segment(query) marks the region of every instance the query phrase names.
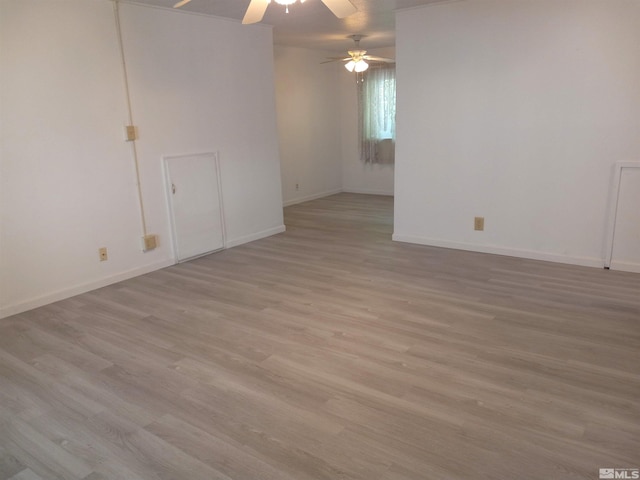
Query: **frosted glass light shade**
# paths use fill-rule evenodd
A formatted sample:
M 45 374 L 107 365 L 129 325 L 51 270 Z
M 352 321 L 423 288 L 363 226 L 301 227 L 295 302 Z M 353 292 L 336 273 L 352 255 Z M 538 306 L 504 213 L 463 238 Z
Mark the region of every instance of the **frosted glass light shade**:
M 365 71 L 367 70 L 369 66 L 368 63 L 363 60 L 361 60 L 357 62 L 356 61 L 354 69 L 356 73 L 360 73 Z
M 360 73 L 365 71 L 367 70 L 369 66 L 367 62 L 361 59 L 357 61 L 351 60 L 346 64 L 344 65 L 346 69 L 350 72 L 352 72 L 355 70 L 356 73 Z

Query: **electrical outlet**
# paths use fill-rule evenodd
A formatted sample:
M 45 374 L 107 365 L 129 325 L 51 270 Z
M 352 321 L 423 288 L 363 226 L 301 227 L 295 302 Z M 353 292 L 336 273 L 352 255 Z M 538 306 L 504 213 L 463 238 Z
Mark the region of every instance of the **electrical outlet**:
M 299 189 L 299 185 L 297 182 L 295 185 L 295 190 L 298 191 Z
M 99 249 L 99 257 L 100 261 L 107 261 L 108 259 L 107 247 L 102 247 L 100 248 Z
M 484 217 L 475 217 L 474 220 L 474 230 L 479 231 L 483 231 L 484 229 Z

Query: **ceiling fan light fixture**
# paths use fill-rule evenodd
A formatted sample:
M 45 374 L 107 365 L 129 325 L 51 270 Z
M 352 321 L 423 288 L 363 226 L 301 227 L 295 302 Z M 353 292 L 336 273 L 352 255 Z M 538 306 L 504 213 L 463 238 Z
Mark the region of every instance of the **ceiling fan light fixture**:
M 294 3 L 298 0 L 273 0 L 278 4 L 286 7 L 286 13 L 289 13 L 289 5 L 295 4 Z M 301 2 L 302 4 L 304 0 L 301 0 Z M 270 2 L 272 0 L 269 0 L 269 4 Z
M 266 10 L 272 0 L 251 0 L 242 21 L 243 25 L 258 23 L 262 21 Z M 356 12 L 357 10 L 350 0 L 322 0 L 322 2 L 337 18 L 343 18 Z M 288 7 L 298 0 L 274 0 L 275 3 L 285 7 L 285 11 L 288 13 Z M 192 0 L 180 0 L 181 5 Z M 305 0 L 300 0 L 300 3 L 304 3 Z
M 367 70 L 369 66 L 367 62 L 363 60 L 359 60 L 361 61 L 355 62 L 354 69 L 356 73 L 360 73 L 365 71 Z
M 357 63 L 352 60 L 351 60 L 343 66 L 350 72 L 353 72 L 356 65 L 356 64 Z

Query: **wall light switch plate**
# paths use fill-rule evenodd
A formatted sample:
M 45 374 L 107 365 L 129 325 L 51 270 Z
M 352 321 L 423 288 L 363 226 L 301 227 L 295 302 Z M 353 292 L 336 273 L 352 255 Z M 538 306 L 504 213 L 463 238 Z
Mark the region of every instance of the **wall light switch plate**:
M 158 236 L 154 234 L 149 234 L 142 237 L 143 243 L 143 251 L 148 251 L 157 248 L 158 244 Z
M 125 131 L 126 137 L 126 141 L 134 141 L 138 139 L 137 131 L 137 127 L 131 125 L 127 125 Z

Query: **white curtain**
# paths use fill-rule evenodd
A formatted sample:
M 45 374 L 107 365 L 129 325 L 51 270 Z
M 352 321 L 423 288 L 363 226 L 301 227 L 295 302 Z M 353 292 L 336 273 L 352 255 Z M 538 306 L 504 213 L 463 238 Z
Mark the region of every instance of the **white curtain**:
M 395 65 L 385 65 L 379 66 L 371 66 L 366 73 L 363 80 L 358 84 L 359 94 L 359 131 L 361 147 L 361 159 L 366 163 L 372 163 L 385 164 L 394 163 L 395 151 L 395 130 L 396 96 Z

